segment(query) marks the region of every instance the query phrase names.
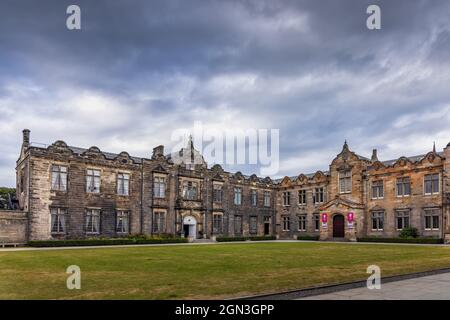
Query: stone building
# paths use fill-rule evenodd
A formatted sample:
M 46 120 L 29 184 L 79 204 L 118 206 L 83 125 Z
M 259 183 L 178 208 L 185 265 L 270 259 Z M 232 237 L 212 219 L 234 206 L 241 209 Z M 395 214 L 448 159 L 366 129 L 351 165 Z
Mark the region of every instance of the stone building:
M 376 149 L 370 159 L 351 152 L 346 142 L 327 170 L 277 180 L 227 172 L 218 164 L 209 169 L 201 154 L 194 147 L 192 141 L 177 154 L 165 155 L 163 146 L 156 147 L 148 158 L 131 157 L 126 151 L 116 154 L 102 152 L 97 146 L 86 149 L 69 146 L 60 140 L 45 148 L 30 144 L 30 130 L 24 130 L 21 153 L 17 163 L 17 196 L 22 210 L 28 213 L 26 239 L 31 240 L 78 238 L 102 236 L 118 237 L 130 234 L 160 235 L 166 234 L 196 238 L 214 238 L 218 236 L 250 236 L 273 235 L 281 239 L 292 239 L 301 236 L 319 236 L 321 240 L 341 239 L 352 240 L 365 236 L 396 237 L 403 228 L 416 227 L 421 235 L 450 239 L 449 215 L 450 211 L 450 144 L 441 152 L 432 151 L 424 155 L 379 162 Z

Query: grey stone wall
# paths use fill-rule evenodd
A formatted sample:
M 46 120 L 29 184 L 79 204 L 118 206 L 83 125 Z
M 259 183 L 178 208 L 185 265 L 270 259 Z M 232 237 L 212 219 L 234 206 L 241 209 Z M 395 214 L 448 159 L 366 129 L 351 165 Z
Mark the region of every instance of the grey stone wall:
M 27 241 L 26 234 L 27 236 L 27 224 L 28 220 L 27 217 L 27 213 L 22 211 L 8 211 L 0 210 L 0 244 L 5 243 L 26 243 Z

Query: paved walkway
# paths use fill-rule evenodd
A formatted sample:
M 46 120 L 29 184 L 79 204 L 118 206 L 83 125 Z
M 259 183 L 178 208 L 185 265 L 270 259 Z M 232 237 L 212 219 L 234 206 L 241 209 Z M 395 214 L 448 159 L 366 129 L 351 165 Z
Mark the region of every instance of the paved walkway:
M 370 290 L 365 287 L 361 288 L 352 289 L 325 294 L 307 297 L 298 300 L 450 300 L 450 273 L 443 273 L 445 274 L 440 274 L 393 282 L 381 284 L 381 290 Z

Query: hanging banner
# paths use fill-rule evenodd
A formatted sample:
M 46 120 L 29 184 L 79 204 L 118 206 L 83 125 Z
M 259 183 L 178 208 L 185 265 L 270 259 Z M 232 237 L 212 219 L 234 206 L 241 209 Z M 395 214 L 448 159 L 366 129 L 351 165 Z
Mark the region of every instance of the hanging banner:
M 328 217 L 327 213 L 323 213 L 321 216 L 322 223 L 322 227 L 323 229 L 327 229 L 328 225 Z
M 354 214 L 353 212 L 349 212 L 347 215 L 348 224 L 348 228 L 351 229 L 353 229 L 354 225 Z

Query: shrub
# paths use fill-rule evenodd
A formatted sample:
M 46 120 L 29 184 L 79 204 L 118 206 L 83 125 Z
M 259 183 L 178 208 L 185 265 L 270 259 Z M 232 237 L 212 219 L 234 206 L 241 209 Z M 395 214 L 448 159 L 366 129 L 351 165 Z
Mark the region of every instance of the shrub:
M 319 241 L 320 236 L 314 236 L 302 235 L 304 236 L 299 236 L 298 235 L 297 240 L 308 241 Z
M 392 238 L 370 237 L 365 237 L 363 238 L 358 238 L 357 241 L 360 242 L 366 242 L 387 243 L 406 243 L 427 244 L 441 244 L 443 243 L 443 239 L 437 238 L 430 238 L 432 237 L 426 238 Z
M 187 239 L 181 238 L 145 238 L 112 238 L 108 239 L 99 238 L 95 239 L 88 239 L 66 240 L 56 240 L 34 241 L 29 241 L 28 245 L 32 247 L 57 247 L 80 246 L 99 246 L 122 245 L 151 244 L 181 243 L 188 243 Z
M 417 228 L 409 227 L 410 228 L 406 228 L 401 231 L 399 236 L 401 237 L 399 238 L 417 238 L 419 236 Z
M 228 242 L 247 241 L 263 241 L 276 240 L 276 237 L 274 236 L 254 236 L 246 237 L 243 236 L 239 237 L 217 237 L 216 240 L 218 242 Z

